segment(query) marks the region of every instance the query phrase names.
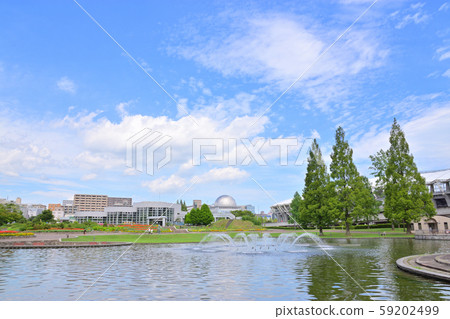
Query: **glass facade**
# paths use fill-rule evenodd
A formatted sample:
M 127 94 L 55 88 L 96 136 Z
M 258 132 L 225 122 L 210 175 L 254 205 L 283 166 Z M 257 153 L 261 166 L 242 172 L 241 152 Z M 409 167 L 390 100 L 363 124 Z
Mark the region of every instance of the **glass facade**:
M 88 221 L 94 222 L 97 223 L 105 223 L 106 219 L 106 217 L 98 216 L 76 216 L 75 218 L 77 222 L 82 223 Z
M 108 212 L 107 223 L 110 224 L 142 224 L 146 225 L 154 223 L 163 225 L 170 224 L 174 222 L 174 207 L 137 207 L 137 211 L 126 211 Z

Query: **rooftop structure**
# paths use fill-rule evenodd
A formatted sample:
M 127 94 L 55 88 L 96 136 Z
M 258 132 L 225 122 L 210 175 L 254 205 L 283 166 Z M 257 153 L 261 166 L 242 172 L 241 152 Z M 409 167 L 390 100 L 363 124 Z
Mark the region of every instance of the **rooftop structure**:
M 220 195 L 215 201 L 214 205 L 209 205 L 210 208 L 215 220 L 220 219 L 233 219 L 236 217 L 230 212 L 237 210 L 248 210 L 255 214 L 255 208 L 251 205 L 238 205 L 233 197 L 229 195 Z

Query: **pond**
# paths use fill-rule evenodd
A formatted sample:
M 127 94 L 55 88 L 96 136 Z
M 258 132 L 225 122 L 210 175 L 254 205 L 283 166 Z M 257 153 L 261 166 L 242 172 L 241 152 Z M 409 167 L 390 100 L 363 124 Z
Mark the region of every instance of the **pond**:
M 16 250 L 0 250 L 0 300 L 101 300 L 336 300 L 450 300 L 450 288 L 448 283 L 424 278 L 398 270 L 394 261 L 401 257 L 417 254 L 443 252 L 450 252 L 450 241 L 421 241 L 410 239 L 384 239 L 340 239 L 326 240 L 322 248 L 312 243 L 298 242 L 288 248 L 280 249 L 275 242 L 265 242 L 263 246 L 245 250 L 241 244 L 235 245 L 225 241 L 196 244 L 136 245 L 131 247 L 80 248 Z M 114 261 L 128 248 L 127 252 L 113 265 Z M 98 277 L 110 266 L 109 270 L 97 281 Z

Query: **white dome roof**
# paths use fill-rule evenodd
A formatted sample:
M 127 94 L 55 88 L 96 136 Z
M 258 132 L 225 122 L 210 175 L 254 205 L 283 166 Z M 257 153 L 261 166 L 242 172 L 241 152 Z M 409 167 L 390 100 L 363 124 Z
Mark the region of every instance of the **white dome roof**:
M 235 201 L 234 198 L 228 195 L 222 195 L 216 199 L 214 206 L 217 207 L 233 207 L 237 206 Z

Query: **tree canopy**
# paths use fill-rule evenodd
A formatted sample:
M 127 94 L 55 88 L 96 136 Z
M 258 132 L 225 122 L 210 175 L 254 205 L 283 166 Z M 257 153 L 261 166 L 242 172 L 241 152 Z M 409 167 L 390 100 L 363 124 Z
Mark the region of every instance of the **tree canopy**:
M 13 203 L 9 203 L 5 204 L 0 204 L 0 226 L 3 225 L 15 222 L 21 222 L 25 221 L 25 219 L 22 214 L 22 213 L 17 205 Z
M 376 206 L 375 199 L 371 191 L 370 184 L 359 173 L 353 161 L 353 152 L 345 138 L 345 133 L 341 126 L 336 131 L 335 142 L 331 156 L 332 161 L 330 165 L 331 177 L 335 194 L 335 204 L 338 213 L 337 218 L 346 226 L 346 234 L 350 235 L 350 226 L 352 223 L 369 216 L 376 214 L 376 211 L 372 208 Z
M 299 217 L 299 222 L 304 225 L 311 225 L 319 229 L 321 235 L 323 235 L 323 228 L 329 226 L 334 222 L 337 209 L 335 204 L 333 187 L 330 183 L 330 178 L 317 141 L 315 138 L 309 152 L 307 170 L 305 178 L 305 185 L 301 199 L 298 193 L 294 194 L 293 207 L 293 211 L 298 211 L 295 215 Z
M 424 178 L 419 173 L 412 154 L 410 154 L 409 147 L 404 134 L 395 118 L 394 120 L 389 137 L 390 147 L 386 152 L 381 150 L 375 155 L 371 156 L 373 174 L 377 179 L 377 184 L 385 198 L 384 203 L 384 216 L 393 222 L 402 222 L 406 223 L 407 233 L 411 233 L 411 222 L 420 220 L 423 216 L 429 218 L 435 215 L 436 211 L 432 202 L 432 195 L 426 186 Z
M 33 219 L 35 220 L 39 220 L 43 222 L 49 222 L 54 221 L 54 217 L 52 211 L 48 209 L 47 209 L 43 211 L 42 212 L 42 213 L 38 215 Z
M 186 224 L 197 225 L 208 225 L 214 221 L 214 218 L 212 213 L 208 205 L 204 204 L 203 204 L 200 209 L 196 208 L 193 208 L 185 217 L 185 222 Z

